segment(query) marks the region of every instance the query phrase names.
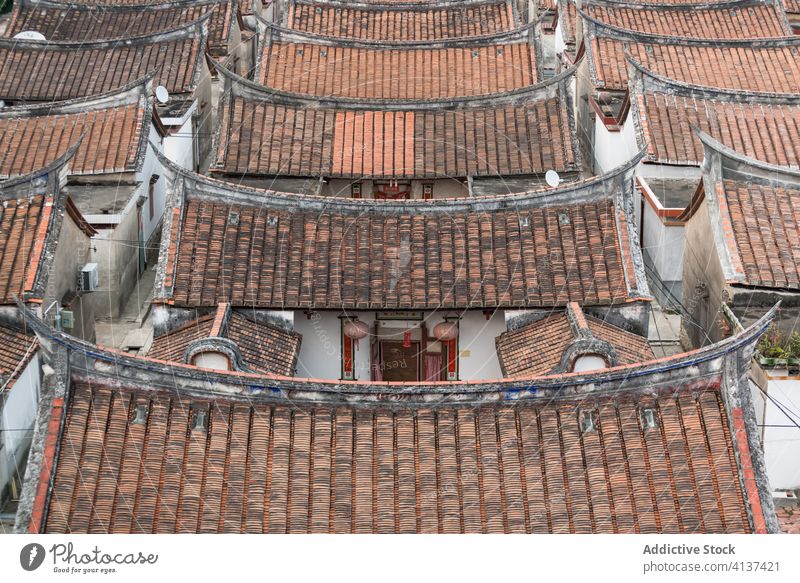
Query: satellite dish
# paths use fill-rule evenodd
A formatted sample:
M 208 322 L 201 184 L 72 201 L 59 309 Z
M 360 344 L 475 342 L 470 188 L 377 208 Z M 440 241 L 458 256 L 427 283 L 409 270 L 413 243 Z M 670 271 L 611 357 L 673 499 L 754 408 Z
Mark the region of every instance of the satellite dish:
M 169 100 L 169 93 L 166 87 L 160 85 L 155 88 L 155 95 L 160 104 L 166 104 Z
M 23 31 L 13 36 L 14 39 L 27 40 L 46 41 L 46 37 L 42 34 L 36 31 Z
M 560 176 L 556 171 L 552 170 L 548 170 L 545 175 L 545 180 L 547 184 L 551 187 L 557 187 L 560 183 Z

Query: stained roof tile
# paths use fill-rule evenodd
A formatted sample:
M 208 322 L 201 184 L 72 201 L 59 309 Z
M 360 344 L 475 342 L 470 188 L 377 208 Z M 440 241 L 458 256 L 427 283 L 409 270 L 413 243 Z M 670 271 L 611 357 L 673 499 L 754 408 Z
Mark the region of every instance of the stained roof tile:
M 310 107 L 312 102 L 298 102 L 268 94 L 262 89 L 239 89 L 244 82 L 239 80 L 222 102 L 217 133 L 217 155 L 211 170 L 231 175 L 353 177 L 446 177 L 531 175 L 553 170 L 564 173 L 577 171 L 577 143 L 568 111 L 568 99 L 561 86 L 563 80 L 532 91 L 508 104 L 488 99 L 486 104 L 431 105 L 424 108 L 400 103 L 389 109 L 368 102 L 356 106 Z
M 501 1 L 464 7 L 455 5 L 445 6 L 400 7 L 393 9 L 362 7 L 351 8 L 341 5 L 295 0 L 289 4 L 287 19 L 289 29 L 324 36 L 365 40 L 396 41 L 430 41 L 491 35 L 512 30 L 517 27 L 510 1 Z
M 518 43 L 488 46 L 412 49 L 398 48 L 394 49 L 342 46 L 328 46 L 309 43 L 272 43 L 264 49 L 261 83 L 281 91 L 330 97 L 343 97 L 363 99 L 441 99 L 504 92 L 529 86 L 538 82 L 534 48 L 526 43 Z
M 195 23 L 185 27 L 157 35 L 114 41 L 59 43 L 40 41 L 23 41 L 0 38 L 0 98 L 9 101 L 51 101 L 71 99 L 104 93 L 118 89 L 157 70 L 156 84 L 163 85 L 173 94 L 191 94 L 199 80 L 205 40 Z
M 696 385 L 691 391 L 677 388 L 657 395 L 599 396 L 590 403 L 564 400 L 495 407 L 385 410 L 379 407 L 318 406 L 299 408 L 282 404 L 195 399 L 156 389 L 111 388 L 100 383 L 73 382 L 47 515 L 46 532 L 273 532 L 277 533 L 334 532 L 750 532 L 726 414 L 718 389 Z M 597 412 L 597 431 L 581 432 L 579 413 L 588 406 Z M 641 408 L 653 409 L 659 429 L 644 429 L 640 422 Z M 138 403 L 147 406 L 148 423 L 133 423 L 131 412 Z M 193 429 L 198 411 L 206 411 L 206 429 Z M 441 479 L 460 484 L 458 489 L 436 488 Z
M 0 179 L 26 174 L 47 165 L 61 156 L 83 136 L 80 146 L 68 165 L 71 174 L 99 174 L 138 171 L 147 134 L 145 126 L 150 119 L 152 105 L 145 96 L 150 84 L 143 84 L 94 99 L 55 103 L 46 106 L 7 108 L 0 110 Z M 98 157 L 97 152 L 105 153 Z
M 28 0 L 20 4 L 15 3 L 5 35 L 9 38 L 22 31 L 35 31 L 43 34 L 48 41 L 71 41 L 82 42 L 115 39 L 148 35 L 169 30 L 196 21 L 208 12 L 213 12 L 209 21 L 209 47 L 212 53 L 227 54 L 229 33 L 233 3 L 226 0 L 192 0 L 154 3 L 148 0 L 137 2 L 93 2 L 89 1 L 62 3 L 55 0 Z

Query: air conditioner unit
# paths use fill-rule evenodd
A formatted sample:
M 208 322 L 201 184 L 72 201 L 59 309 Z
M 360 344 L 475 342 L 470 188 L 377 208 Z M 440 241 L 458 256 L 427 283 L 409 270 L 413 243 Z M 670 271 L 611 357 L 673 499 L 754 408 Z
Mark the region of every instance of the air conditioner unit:
M 99 283 L 98 267 L 98 263 L 87 263 L 81 270 L 78 285 L 80 291 L 84 293 L 94 292 L 97 288 Z

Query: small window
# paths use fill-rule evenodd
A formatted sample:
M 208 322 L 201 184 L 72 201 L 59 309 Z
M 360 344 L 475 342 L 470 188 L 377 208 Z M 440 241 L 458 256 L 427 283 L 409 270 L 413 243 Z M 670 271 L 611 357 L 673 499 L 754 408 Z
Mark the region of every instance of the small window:
M 132 423 L 135 424 L 139 424 L 143 425 L 146 424 L 147 416 L 147 406 L 144 404 L 138 404 L 135 409 L 134 416 Z
M 202 410 L 196 410 L 194 416 L 192 427 L 192 430 L 206 431 L 206 411 Z
M 362 198 L 362 194 L 361 183 L 355 183 L 351 185 L 351 197 L 355 199 L 359 199 Z
M 428 200 L 432 199 L 433 197 L 433 184 L 431 183 L 424 183 L 423 186 L 423 199 Z
M 228 220 L 228 224 L 232 226 L 238 226 L 239 224 L 239 220 L 240 218 L 238 213 L 234 212 L 230 212 L 229 215 Z
M 592 410 L 590 411 L 586 410 L 581 412 L 581 427 L 582 433 L 592 432 L 597 430 L 597 412 Z
M 657 418 L 656 414 L 655 409 L 651 408 L 643 408 L 641 411 L 641 417 L 642 425 L 643 429 L 653 429 L 657 427 Z
M 530 225 L 530 219 L 528 215 L 520 215 L 519 218 L 519 223 L 520 227 L 529 227 Z
M 570 218 L 568 214 L 563 212 L 558 214 L 559 224 L 562 225 L 569 225 L 571 221 L 570 222 Z
M 278 217 L 274 215 L 269 215 L 267 218 L 267 224 L 272 227 L 276 226 L 278 222 Z

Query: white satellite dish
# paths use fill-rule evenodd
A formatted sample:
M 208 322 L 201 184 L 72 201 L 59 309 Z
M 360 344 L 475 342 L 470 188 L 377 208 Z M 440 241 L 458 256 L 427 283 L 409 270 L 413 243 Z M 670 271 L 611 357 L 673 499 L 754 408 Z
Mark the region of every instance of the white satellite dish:
M 560 183 L 560 176 L 556 171 L 552 170 L 548 170 L 545 175 L 545 180 L 547 184 L 551 187 L 557 187 Z
M 46 41 L 46 37 L 42 34 L 36 31 L 23 31 L 13 36 L 14 39 L 27 40 Z
M 155 88 L 155 95 L 160 104 L 166 104 L 169 100 L 169 92 L 166 87 L 160 85 Z

